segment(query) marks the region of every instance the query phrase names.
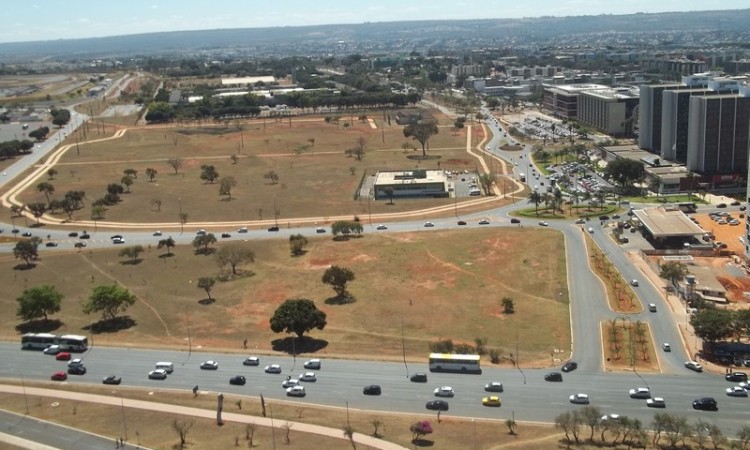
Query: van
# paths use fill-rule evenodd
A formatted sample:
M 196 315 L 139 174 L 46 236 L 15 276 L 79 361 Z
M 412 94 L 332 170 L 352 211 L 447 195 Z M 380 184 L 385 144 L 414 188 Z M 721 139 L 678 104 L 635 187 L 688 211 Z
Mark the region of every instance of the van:
M 651 303 L 649 304 L 648 305 L 648 310 L 651 312 L 655 312 L 657 311 L 657 307 L 656 304 L 652 303 Z
M 165 370 L 168 374 L 172 374 L 174 370 L 174 366 L 172 362 L 157 362 L 155 365 L 155 369 L 161 369 Z

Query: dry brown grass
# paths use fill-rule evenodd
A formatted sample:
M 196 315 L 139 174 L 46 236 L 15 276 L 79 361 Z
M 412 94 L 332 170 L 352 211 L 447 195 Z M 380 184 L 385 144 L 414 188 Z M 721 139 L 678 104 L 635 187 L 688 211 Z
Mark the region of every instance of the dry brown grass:
M 60 314 L 53 316 L 63 323 L 58 332 L 89 334 L 84 328 L 99 317 L 87 317 L 79 311 L 94 285 L 118 281 L 138 296 L 139 301 L 126 312 L 137 325 L 124 331 L 95 335 L 96 343 L 123 346 L 169 346 L 184 349 L 189 325 L 193 348 L 240 350 L 242 341 L 247 337 L 250 347 L 260 352 L 273 352 L 271 342 L 284 336 L 271 333 L 268 321 L 276 307 L 289 297 L 310 297 L 329 316 L 327 329 L 310 333 L 313 338 L 328 342 L 320 354 L 358 357 L 401 358 L 401 318 L 408 358 L 423 361 L 429 351 L 428 343 L 442 337 L 472 344 L 475 338 L 487 338 L 489 347 L 500 349 L 503 354 L 512 353 L 517 334 L 528 364 L 547 365 L 553 348 L 570 348 L 570 338 L 563 238 L 552 230 L 489 229 L 369 235 L 343 243 L 313 236 L 306 256 L 291 258 L 287 241 L 279 239 L 249 242 L 256 253 L 256 263 L 244 267 L 252 276 L 216 285 L 212 294 L 218 301 L 207 306 L 198 303 L 206 294 L 194 285 L 199 277 L 220 274 L 213 257 L 193 254 L 192 248 L 179 247 L 173 257 L 159 257 L 166 252 L 149 246 L 138 265 L 123 264 L 116 250 L 45 254 L 33 270 L 12 270 L 18 262 L 7 254 L 0 259 L 0 280 L 6 288 L 6 295 L 0 298 L 0 307 L 13 312 L 16 307 L 15 299 L 25 288 L 44 283 L 54 284 L 65 296 Z M 324 301 L 335 293 L 320 281 L 323 271 L 332 264 L 349 267 L 358 277 L 348 288 L 358 301 L 347 305 L 328 305 Z M 18 320 L 11 314 L 0 316 L 0 336 L 16 341 Z M 501 300 L 507 296 L 515 301 L 515 314 L 503 315 Z M 542 324 L 550 333 L 539 333 L 531 324 Z
M 619 313 L 637 313 L 643 310 L 641 303 L 637 300 L 629 281 L 626 281 L 623 277 L 590 237 L 587 233 L 585 237 L 587 250 L 591 268 L 603 283 L 605 287 L 607 295 L 607 301 L 612 310 Z
M 636 330 L 636 323 L 618 319 L 613 322 L 607 321 L 601 323 L 601 332 L 603 343 L 605 370 L 615 371 L 630 370 L 635 370 L 643 372 L 659 372 L 658 360 L 649 324 L 645 322 L 641 322 L 643 334 L 640 338 Z M 619 337 L 616 341 L 610 339 L 614 329 Z

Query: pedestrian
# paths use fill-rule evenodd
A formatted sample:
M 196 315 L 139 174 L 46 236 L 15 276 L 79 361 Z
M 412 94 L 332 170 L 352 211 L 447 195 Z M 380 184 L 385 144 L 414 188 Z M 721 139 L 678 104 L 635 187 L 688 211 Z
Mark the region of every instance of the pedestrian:
M 243 341 L 243 348 L 246 349 L 247 349 L 247 343 L 248 341 L 246 337 Z
M 194 398 L 197 397 L 198 389 L 199 391 L 199 386 L 197 385 L 196 384 L 192 390 L 194 397 Z

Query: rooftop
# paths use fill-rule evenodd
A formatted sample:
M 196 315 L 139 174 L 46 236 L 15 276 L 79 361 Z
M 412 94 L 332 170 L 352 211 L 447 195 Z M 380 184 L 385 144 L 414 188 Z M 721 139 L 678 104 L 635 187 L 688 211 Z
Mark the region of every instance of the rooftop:
M 662 206 L 633 211 L 635 215 L 655 238 L 678 237 L 685 237 L 698 235 L 702 235 L 706 232 L 700 227 L 691 221 L 688 216 L 679 210 L 668 210 Z

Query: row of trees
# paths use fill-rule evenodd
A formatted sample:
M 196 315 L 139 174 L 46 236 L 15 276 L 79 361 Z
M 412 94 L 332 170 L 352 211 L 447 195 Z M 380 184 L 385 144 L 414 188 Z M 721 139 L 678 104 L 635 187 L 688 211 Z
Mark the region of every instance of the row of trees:
M 16 315 L 26 321 L 41 319 L 48 322 L 48 316 L 60 311 L 64 296 L 55 286 L 44 284 L 27 289 L 17 298 L 18 306 Z M 135 303 L 136 297 L 125 288 L 115 284 L 110 285 L 99 285 L 94 287 L 87 301 L 83 304 L 82 311 L 86 314 L 101 313 L 102 321 L 114 321 L 118 315 L 124 312 Z
M 34 146 L 33 142 L 27 139 L 19 141 L 20 140 L 15 140 L 0 142 L 0 159 L 6 159 L 30 153 Z

